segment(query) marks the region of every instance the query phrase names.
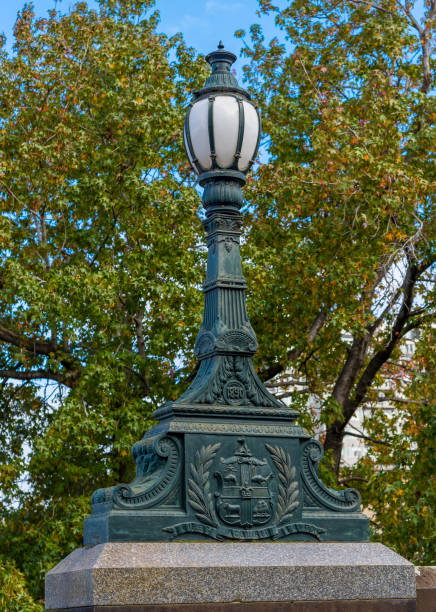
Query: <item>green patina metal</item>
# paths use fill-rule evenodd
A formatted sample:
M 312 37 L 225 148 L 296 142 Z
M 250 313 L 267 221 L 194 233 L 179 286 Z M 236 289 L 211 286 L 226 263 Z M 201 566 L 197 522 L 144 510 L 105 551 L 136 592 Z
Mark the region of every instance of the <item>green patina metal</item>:
M 204 222 L 207 237 L 208 255 L 203 321 L 195 345 L 195 352 L 200 364 L 196 378 L 183 395 L 159 408 L 155 414 L 158 424 L 133 446 L 132 454 L 137 466 L 135 479 L 130 483 L 98 490 L 92 495 L 92 514 L 85 520 L 84 543 L 90 545 L 107 541 L 162 541 L 175 539 L 210 540 L 281 540 L 364 541 L 369 539 L 368 519 L 360 511 L 360 494 L 354 489 L 335 491 L 325 486 L 318 477 L 317 466 L 323 454 L 322 446 L 295 423 L 298 413 L 281 402 L 268 391 L 254 370 L 252 358 L 257 349 L 257 340 L 247 315 L 244 295 L 246 284 L 242 270 L 240 252 L 242 189 L 246 176 L 235 166 L 225 171 L 215 167 L 205 171 L 194 158 L 200 174 L 206 218 Z M 206 57 L 213 70 L 203 89 L 195 94 L 195 100 L 229 91 L 242 98 L 249 98 L 229 70 L 236 56 L 223 50 L 221 43 L 219 49 Z M 237 149 L 239 155 L 242 136 L 240 127 Z M 192 149 L 188 132 L 186 145 Z

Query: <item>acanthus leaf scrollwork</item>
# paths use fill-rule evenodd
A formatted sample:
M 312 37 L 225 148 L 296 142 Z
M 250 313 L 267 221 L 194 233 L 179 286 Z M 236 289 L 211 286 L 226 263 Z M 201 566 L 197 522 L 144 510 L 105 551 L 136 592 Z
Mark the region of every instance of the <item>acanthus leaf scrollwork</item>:
M 316 466 L 321 459 L 324 452 L 322 446 L 317 440 L 311 439 L 306 444 L 303 450 L 302 457 L 302 467 L 301 471 L 303 483 L 306 491 L 317 507 L 340 512 L 355 512 L 360 510 L 360 506 L 361 498 L 359 492 L 355 489 L 351 488 L 341 491 L 336 491 L 325 486 L 318 475 Z
M 151 440 L 144 439 L 134 445 L 133 452 L 137 465 L 137 475 L 130 484 L 121 484 L 114 487 L 111 494 L 113 505 L 121 509 L 144 509 L 152 507 L 164 501 L 176 486 L 180 485 L 179 480 L 182 460 L 181 455 L 180 442 L 175 438 L 169 437 L 163 434 Z

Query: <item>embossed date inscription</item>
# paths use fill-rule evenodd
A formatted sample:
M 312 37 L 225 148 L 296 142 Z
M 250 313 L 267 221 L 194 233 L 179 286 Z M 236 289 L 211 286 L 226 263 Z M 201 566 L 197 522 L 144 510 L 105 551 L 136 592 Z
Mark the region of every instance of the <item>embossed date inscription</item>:
M 241 404 L 245 401 L 246 397 L 246 391 L 244 386 L 239 380 L 233 379 L 228 381 L 224 388 L 224 397 L 228 404 Z

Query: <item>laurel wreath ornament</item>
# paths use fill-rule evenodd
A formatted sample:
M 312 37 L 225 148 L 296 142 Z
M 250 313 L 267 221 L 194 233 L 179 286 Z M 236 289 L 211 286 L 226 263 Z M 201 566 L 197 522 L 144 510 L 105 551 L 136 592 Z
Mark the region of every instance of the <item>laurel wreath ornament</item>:
M 299 489 L 296 477 L 296 468 L 292 464 L 290 456 L 283 448 L 276 446 L 271 446 L 265 443 L 265 445 L 271 456 L 273 462 L 278 472 L 279 483 L 278 488 L 278 502 L 276 512 L 277 523 L 280 524 L 289 519 L 298 506 Z
M 220 443 L 215 443 L 217 444 L 204 446 L 195 453 L 195 462 L 190 464 L 191 476 L 188 480 L 188 497 L 190 505 L 194 509 L 196 517 L 202 522 L 215 527 L 218 525 L 214 509 L 212 495 L 210 490 L 209 471 L 216 454 L 221 445 Z

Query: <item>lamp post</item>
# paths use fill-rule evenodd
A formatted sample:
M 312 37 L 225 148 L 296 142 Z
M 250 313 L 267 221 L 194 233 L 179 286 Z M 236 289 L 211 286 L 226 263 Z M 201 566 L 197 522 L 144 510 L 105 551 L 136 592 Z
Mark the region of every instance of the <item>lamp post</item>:
M 202 184 L 208 252 L 203 321 L 194 347 L 200 365 L 193 384 L 176 400 L 159 408 L 154 415 L 159 422 L 131 449 L 137 472 L 132 482 L 98 490 L 92 496 L 92 513 L 84 522 L 84 548 L 76 550 L 46 575 L 46 610 L 59 611 L 90 610 L 151 610 L 212 609 L 239 610 L 249 601 L 257 608 L 277 610 L 277 603 L 308 610 L 384 609 L 391 603 L 402 610 L 415 609 L 415 575 L 413 566 L 378 543 L 369 544 L 369 519 L 360 512 L 360 496 L 353 488 L 337 492 L 323 485 L 316 468 L 322 456 L 322 446 L 294 422 L 299 414 L 270 394 L 253 370 L 252 357 L 258 346 L 245 309 L 244 284 L 239 251 L 242 187 L 257 150 L 261 125 L 258 112 L 229 70 L 236 57 L 220 46 L 206 58 L 213 70 L 203 89 L 195 93 L 185 121 L 184 139 L 188 157 Z M 321 544 L 261 544 L 273 540 L 290 543 L 295 540 L 326 541 Z M 238 541 L 230 546 L 215 542 Z
M 317 464 L 322 456 L 322 446 L 295 423 L 298 413 L 270 394 L 254 370 L 252 358 L 257 349 L 256 337 L 247 315 L 244 295 L 246 284 L 243 276 L 239 249 L 241 224 L 242 188 L 257 153 L 260 134 L 260 117 L 247 92 L 239 86 L 230 69 L 237 56 L 225 50 L 220 42 L 218 49 L 205 57 L 212 70 L 203 88 L 196 92 L 186 115 L 184 139 L 187 156 L 202 185 L 208 252 L 203 321 L 195 344 L 195 353 L 200 363 L 194 382 L 178 399 L 159 408 L 154 415 L 159 422 L 133 446 L 132 452 L 137 468 L 133 482 L 95 491 L 92 497 L 92 515 L 85 520 L 84 545 L 113 541 L 162 541 L 175 539 L 232 540 L 310 540 L 363 541 L 368 539 L 368 519 L 360 513 L 360 495 L 353 489 L 337 492 L 326 487 L 317 476 Z

